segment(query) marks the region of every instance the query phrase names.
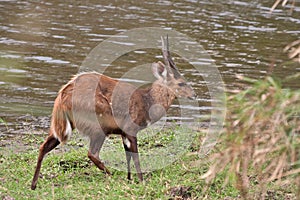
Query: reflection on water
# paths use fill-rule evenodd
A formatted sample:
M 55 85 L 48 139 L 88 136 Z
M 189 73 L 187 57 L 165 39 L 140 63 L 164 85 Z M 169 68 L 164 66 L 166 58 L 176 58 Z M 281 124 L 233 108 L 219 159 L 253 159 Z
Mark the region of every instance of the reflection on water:
M 286 9 L 276 10 L 273 15 L 269 14 L 270 1 L 249 1 L 245 0 L 237 1 L 233 0 L 221 3 L 215 0 L 196 1 L 192 0 L 178 1 L 108 1 L 95 1 L 68 3 L 64 1 L 33 1 L 2 1 L 0 7 L 0 104 L 1 118 L 7 121 L 8 125 L 13 124 L 19 117 L 23 118 L 27 114 L 35 116 L 49 116 L 54 99 L 58 90 L 72 75 L 77 73 L 78 69 L 85 57 L 96 46 L 104 40 L 126 30 L 141 27 L 165 27 L 185 34 L 194 39 L 205 48 L 215 62 L 227 87 L 234 87 L 236 74 L 243 74 L 251 77 L 260 78 L 264 77 L 268 72 L 272 63 L 275 67 L 273 73 L 282 78 L 300 71 L 299 65 L 289 63 L 282 49 L 287 43 L 298 39 L 300 31 L 299 7 L 295 7 L 293 14 L 288 16 Z M 125 72 L 139 64 L 151 63 L 161 59 L 161 52 L 156 49 L 141 49 L 120 57 L 106 73 L 113 77 L 121 77 Z M 203 78 L 207 74 L 200 74 L 181 58 L 175 56 L 175 60 L 184 75 L 191 83 L 198 95 L 199 108 L 199 112 L 204 115 L 209 114 L 211 107 L 211 99 L 206 83 Z M 171 108 L 170 120 L 176 119 L 176 105 Z M 288 87 L 299 88 L 299 81 L 287 83 Z

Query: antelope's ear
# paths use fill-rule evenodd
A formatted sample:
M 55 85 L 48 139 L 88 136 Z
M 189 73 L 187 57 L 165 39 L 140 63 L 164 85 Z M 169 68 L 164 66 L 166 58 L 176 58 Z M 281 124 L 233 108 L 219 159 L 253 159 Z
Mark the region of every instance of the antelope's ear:
M 163 63 L 159 62 L 155 63 L 152 63 L 152 72 L 154 76 L 158 79 L 162 79 L 166 80 L 168 75 L 168 72 L 166 67 Z

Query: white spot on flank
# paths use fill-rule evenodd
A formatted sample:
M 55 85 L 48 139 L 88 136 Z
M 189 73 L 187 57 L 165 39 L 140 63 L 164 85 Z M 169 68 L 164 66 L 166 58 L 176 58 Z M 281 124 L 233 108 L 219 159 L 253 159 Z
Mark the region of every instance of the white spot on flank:
M 124 144 L 129 148 L 130 148 L 131 144 L 129 140 L 127 139 L 129 138 L 125 138 L 124 140 Z
M 51 129 L 53 136 L 57 139 L 59 139 L 57 136 L 57 134 L 55 130 L 54 126 L 52 126 L 52 131 Z M 60 141 L 61 140 L 59 140 L 59 141 Z
M 162 75 L 165 79 L 167 76 L 167 70 L 166 67 L 162 73 Z
M 66 124 L 65 135 L 69 136 L 67 137 L 69 138 L 72 133 L 72 130 L 70 122 L 68 118 L 66 116 Z
M 149 120 L 147 120 L 146 123 L 147 123 L 147 127 L 151 125 L 151 121 Z

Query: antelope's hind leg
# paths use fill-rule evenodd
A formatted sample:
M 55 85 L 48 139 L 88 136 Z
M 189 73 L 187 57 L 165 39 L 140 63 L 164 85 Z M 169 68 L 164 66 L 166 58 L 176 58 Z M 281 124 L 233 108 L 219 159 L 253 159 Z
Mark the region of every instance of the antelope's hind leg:
M 110 175 L 111 174 L 110 172 L 101 161 L 99 158 L 99 152 L 103 144 L 106 137 L 106 135 L 102 133 L 101 133 L 94 135 L 90 137 L 90 145 L 89 149 L 88 154 L 89 159 L 101 170 L 102 170 L 106 173 Z
M 56 138 L 51 134 L 46 138 L 46 139 L 42 145 L 40 146 L 38 159 L 36 168 L 32 182 L 31 187 L 32 191 L 33 190 L 37 187 L 36 186 L 40 171 L 42 162 L 45 155 L 52 150 L 58 145 L 60 144 L 59 140 Z

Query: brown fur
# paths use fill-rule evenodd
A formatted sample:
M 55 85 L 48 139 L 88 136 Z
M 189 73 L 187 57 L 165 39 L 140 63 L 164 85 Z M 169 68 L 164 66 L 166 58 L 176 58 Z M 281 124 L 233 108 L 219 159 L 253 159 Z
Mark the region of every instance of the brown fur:
M 139 180 L 143 181 L 139 160 L 136 135 L 138 131 L 159 120 L 169 108 L 175 97 L 184 97 L 189 98 L 194 96 L 194 93 L 190 86 L 186 85 L 185 80 L 181 76 L 171 58 L 168 50 L 163 50 L 166 65 L 160 62 L 152 64 L 153 73 L 157 79 L 148 89 L 140 89 L 128 83 L 118 81 L 104 75 L 94 72 L 78 74 L 69 81 L 66 85 L 61 88 L 55 101 L 52 116 L 51 125 L 48 137 L 41 146 L 36 169 L 32 183 L 31 188 L 35 190 L 41 166 L 42 161 L 45 155 L 59 144 L 66 142 L 71 134 L 73 129 L 77 128 L 80 133 L 90 138 L 90 144 L 88 156 L 98 168 L 109 174 L 109 171 L 99 159 L 99 153 L 106 136 L 110 134 L 118 134 L 122 136 L 126 157 L 128 169 L 128 179 L 130 179 L 130 160 L 133 159 L 138 175 Z
M 161 106 L 166 111 L 168 109 L 175 97 L 175 93 L 169 88 L 161 84 L 159 80 L 153 83 L 152 87 L 145 89 L 139 89 L 128 83 L 118 81 L 97 73 L 84 73 L 76 76 L 64 86 L 59 92 L 54 104 L 54 108 L 52 114 L 51 129 L 56 138 L 61 142 L 65 142 L 68 138 L 65 132 L 68 119 L 71 124 L 72 129 L 77 128 L 82 134 L 86 135 L 103 133 L 107 135 L 114 133 L 121 133 L 129 117 L 130 121 L 136 125 L 141 129 L 146 127 L 148 122 L 153 123 L 161 118 L 160 115 L 150 118 L 148 111 L 152 105 L 156 104 Z M 97 120 L 93 119 L 95 115 Z M 89 97 L 95 97 L 90 99 Z

